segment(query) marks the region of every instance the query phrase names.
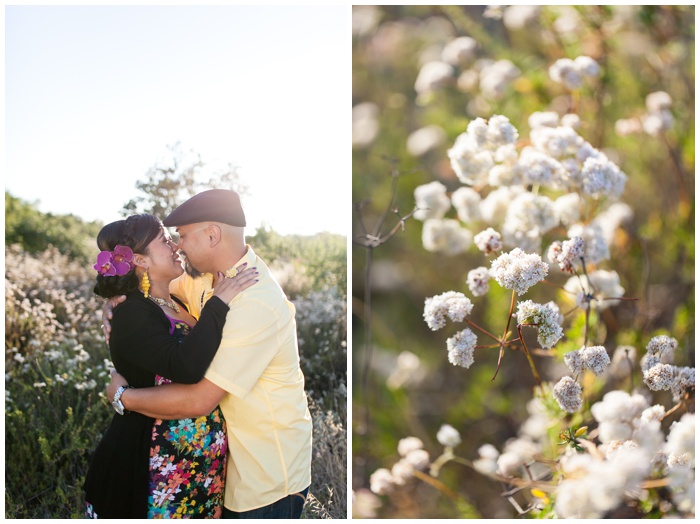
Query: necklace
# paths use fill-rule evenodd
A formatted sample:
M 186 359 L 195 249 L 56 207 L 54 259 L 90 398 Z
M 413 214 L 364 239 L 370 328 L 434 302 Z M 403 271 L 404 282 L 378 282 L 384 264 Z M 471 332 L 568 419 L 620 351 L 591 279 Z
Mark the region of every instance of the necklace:
M 150 299 L 154 302 L 159 305 L 168 307 L 173 310 L 177 313 L 179 313 L 180 309 L 176 302 L 173 300 L 167 300 L 149 295 L 148 299 Z

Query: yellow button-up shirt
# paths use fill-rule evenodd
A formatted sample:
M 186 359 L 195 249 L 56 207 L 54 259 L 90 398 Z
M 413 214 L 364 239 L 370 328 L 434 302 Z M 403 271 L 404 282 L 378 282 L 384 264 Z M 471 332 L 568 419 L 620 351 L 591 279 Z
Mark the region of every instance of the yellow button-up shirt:
M 294 305 L 289 301 L 263 261 L 248 247 L 246 254 L 235 266 L 247 261 L 247 267 L 256 267 L 259 273 L 259 282 L 240 293 L 231 301 L 219 349 L 204 377 L 228 392 L 219 405 L 227 421 L 229 446 L 225 494 L 225 506 L 232 511 L 241 512 L 261 507 L 309 487 L 311 479 L 312 424 L 304 388 L 304 377 L 300 369 Z M 212 295 L 212 274 L 195 279 L 184 275 L 171 285 L 171 293 L 186 301 L 193 316 L 198 317 L 204 304 Z

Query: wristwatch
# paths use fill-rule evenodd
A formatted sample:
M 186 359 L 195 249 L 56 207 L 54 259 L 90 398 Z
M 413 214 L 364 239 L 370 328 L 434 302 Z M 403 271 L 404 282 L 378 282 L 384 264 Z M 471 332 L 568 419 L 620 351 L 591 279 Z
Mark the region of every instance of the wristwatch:
M 125 386 L 120 386 L 117 390 L 114 396 L 112 401 L 112 405 L 115 410 L 119 415 L 123 415 L 125 411 L 128 412 L 124 407 L 123 403 L 121 401 L 121 397 L 123 393 L 126 389 L 132 387 L 127 385 Z

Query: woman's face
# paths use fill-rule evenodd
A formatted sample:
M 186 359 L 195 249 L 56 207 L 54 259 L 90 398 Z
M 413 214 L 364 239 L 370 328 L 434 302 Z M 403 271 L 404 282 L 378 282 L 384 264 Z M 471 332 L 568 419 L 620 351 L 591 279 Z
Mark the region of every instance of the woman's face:
M 178 255 L 177 246 L 172 240 L 169 233 L 163 226 L 159 235 L 148 244 L 148 253 L 145 257 L 148 263 L 148 268 L 149 277 L 153 280 L 173 280 L 183 273 L 182 261 Z

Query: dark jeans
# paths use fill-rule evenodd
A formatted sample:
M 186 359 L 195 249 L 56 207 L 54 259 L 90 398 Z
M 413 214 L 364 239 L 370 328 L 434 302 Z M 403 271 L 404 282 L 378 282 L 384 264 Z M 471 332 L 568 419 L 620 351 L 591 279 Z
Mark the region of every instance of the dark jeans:
M 292 494 L 269 505 L 249 511 L 241 512 L 234 512 L 224 507 L 222 518 L 249 519 L 299 519 L 301 515 L 309 488 L 307 488 L 299 493 Z

